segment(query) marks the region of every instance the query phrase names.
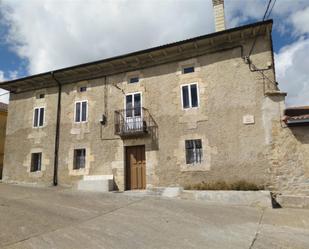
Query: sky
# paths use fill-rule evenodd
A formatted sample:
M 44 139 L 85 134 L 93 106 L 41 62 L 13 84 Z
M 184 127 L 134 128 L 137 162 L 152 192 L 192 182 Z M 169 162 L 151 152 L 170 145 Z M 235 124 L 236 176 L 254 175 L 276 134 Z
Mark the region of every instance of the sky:
M 131 52 L 214 32 L 214 20 L 212 4 L 212 0 L 0 0 L 0 82 L 39 73 Z M 272 0 L 270 7 L 275 3 L 270 16 L 274 21 L 273 36 L 276 76 L 281 90 L 288 93 L 286 100 L 287 106 L 309 105 L 309 0 Z M 225 0 L 225 15 L 227 28 L 231 28 L 262 20 L 263 15 L 269 0 Z M 0 101 L 8 102 L 8 94 L 0 96 Z M 0 89 L 0 95 L 6 91 Z

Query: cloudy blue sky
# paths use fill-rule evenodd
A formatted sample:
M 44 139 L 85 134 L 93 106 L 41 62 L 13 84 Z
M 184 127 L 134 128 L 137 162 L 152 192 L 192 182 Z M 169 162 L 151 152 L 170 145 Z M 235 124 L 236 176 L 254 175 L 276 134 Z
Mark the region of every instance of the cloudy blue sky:
M 180 40 L 196 36 L 214 32 L 213 10 L 211 0 L 0 0 L 0 81 L 7 80 L 82 63 Z M 275 4 L 270 18 L 274 19 L 274 28 L 273 32 L 277 80 L 282 91 L 288 92 L 287 105 L 309 105 L 309 0 L 271 0 Z M 246 24 L 261 20 L 269 0 L 225 0 L 225 13 L 228 28 Z M 0 100 L 7 101 L 7 96 L 0 96 Z

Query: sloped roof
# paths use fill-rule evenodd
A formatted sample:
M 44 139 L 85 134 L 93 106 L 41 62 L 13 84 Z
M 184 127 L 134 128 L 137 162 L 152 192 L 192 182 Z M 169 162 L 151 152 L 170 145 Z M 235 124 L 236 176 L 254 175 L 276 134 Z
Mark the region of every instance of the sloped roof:
M 47 72 L 0 83 L 0 87 L 9 91 L 16 92 L 39 89 L 49 87 L 57 86 L 56 78 L 61 84 L 65 84 L 98 78 L 117 73 L 137 70 L 149 66 L 153 66 L 172 61 L 176 58 L 187 59 L 185 58 L 193 55 L 198 56 L 198 51 L 218 47 L 227 41 L 239 40 L 271 32 L 273 21 L 269 20 L 260 22 L 225 30 L 180 41 L 135 52 L 91 62 Z
M 285 109 L 284 114 L 285 115 L 283 119 L 284 122 L 289 126 L 300 126 L 309 125 L 309 106 L 298 106 L 296 107 L 290 107 Z

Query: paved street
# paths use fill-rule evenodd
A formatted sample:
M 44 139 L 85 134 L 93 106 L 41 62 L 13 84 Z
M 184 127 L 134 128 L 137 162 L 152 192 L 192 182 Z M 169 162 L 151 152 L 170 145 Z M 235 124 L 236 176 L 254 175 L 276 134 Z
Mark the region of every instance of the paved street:
M 157 198 L 153 197 L 136 197 L 119 193 L 99 194 L 80 192 L 59 188 L 34 188 L 0 184 L 0 248 L 20 249 L 37 248 L 56 248 L 79 249 L 91 248 L 122 249 L 173 248 L 177 249 L 200 248 L 240 248 L 262 248 L 268 249 L 283 248 L 309 248 L 309 210 L 293 209 L 270 209 L 262 210 L 257 208 L 219 205 L 208 204 L 204 202 Z

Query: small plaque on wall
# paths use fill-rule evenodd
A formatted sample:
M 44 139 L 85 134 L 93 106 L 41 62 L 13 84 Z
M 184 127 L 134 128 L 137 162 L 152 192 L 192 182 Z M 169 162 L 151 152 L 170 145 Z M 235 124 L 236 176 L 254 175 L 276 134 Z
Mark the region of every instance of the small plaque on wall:
M 255 123 L 254 116 L 252 115 L 244 115 L 243 118 L 243 124 L 247 124 L 246 125 L 250 124 L 254 124 Z

